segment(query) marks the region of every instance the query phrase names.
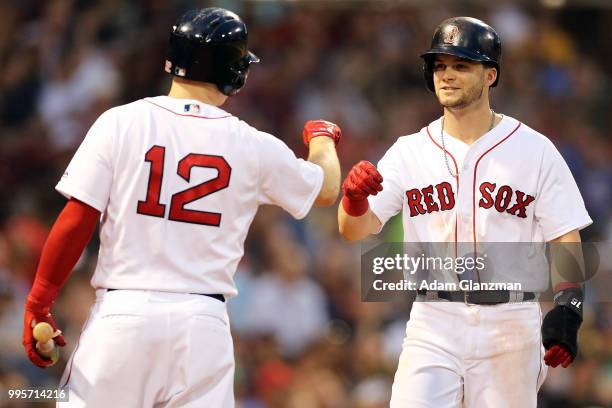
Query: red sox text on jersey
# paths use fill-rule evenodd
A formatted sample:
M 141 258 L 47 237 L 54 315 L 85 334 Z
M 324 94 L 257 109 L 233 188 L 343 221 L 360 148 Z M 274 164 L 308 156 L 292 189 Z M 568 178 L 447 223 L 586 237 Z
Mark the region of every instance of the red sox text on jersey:
M 494 209 L 501 213 L 507 212 L 520 218 L 527 218 L 526 208 L 535 200 L 534 196 L 507 185 L 500 185 L 498 188 L 498 183 L 486 182 L 482 182 L 478 189 L 481 195 L 478 203 L 479 207 L 486 209 Z M 443 182 L 436 185 L 431 185 L 421 188 L 414 188 L 406 191 L 407 203 L 410 210 L 410 217 L 415 217 L 420 215 L 429 214 L 440 211 L 452 210 L 455 206 L 455 194 L 451 184 L 447 182 Z M 433 193 L 437 192 L 437 196 Z

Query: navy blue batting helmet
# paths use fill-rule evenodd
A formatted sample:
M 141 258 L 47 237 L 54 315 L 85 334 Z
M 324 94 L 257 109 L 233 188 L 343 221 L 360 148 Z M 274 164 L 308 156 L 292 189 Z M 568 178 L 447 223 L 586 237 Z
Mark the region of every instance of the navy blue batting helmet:
M 165 66 L 165 71 L 175 76 L 190 80 L 214 83 L 222 93 L 228 96 L 236 94 L 245 84 L 250 65 L 259 62 L 259 58 L 247 49 L 248 35 L 246 26 L 239 16 L 232 12 L 221 8 L 205 8 L 186 12 L 181 16 L 173 27 L 170 35 Z
M 432 40 L 430 49 L 420 55 L 424 60 L 423 69 L 426 86 L 430 91 L 435 92 L 433 80 L 434 59 L 436 54 L 447 54 L 474 61 L 497 68 L 497 78 L 491 86 L 495 87 L 499 81 L 500 73 L 501 39 L 494 29 L 482 21 L 471 17 L 454 17 L 445 20 L 436 28 Z

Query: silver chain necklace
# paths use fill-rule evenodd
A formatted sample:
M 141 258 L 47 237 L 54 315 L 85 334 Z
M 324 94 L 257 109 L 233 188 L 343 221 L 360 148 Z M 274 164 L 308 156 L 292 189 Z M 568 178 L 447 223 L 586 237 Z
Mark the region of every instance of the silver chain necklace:
M 444 136 L 444 115 L 441 120 L 441 130 L 440 134 L 442 145 L 443 154 L 446 166 L 450 175 L 454 178 L 458 176 L 458 172 L 456 175 L 452 170 L 448 158 L 449 153 L 446 148 Z M 490 126 L 487 132 L 491 131 L 493 127 L 495 119 L 495 112 L 490 108 L 491 115 L 491 119 Z

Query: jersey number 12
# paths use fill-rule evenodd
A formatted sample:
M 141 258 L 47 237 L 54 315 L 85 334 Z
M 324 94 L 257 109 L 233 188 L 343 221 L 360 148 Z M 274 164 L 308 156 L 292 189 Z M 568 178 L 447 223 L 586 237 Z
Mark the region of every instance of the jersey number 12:
M 168 220 L 213 226 L 219 226 L 221 221 L 221 213 L 184 209 L 185 205 L 228 187 L 231 174 L 231 168 L 225 159 L 220 156 L 189 153 L 178 162 L 177 174 L 189 183 L 191 170 L 194 167 L 202 167 L 216 169 L 218 173 L 217 177 L 182 191 L 175 193 L 171 198 Z M 138 201 L 137 212 L 141 214 L 164 218 L 166 205 L 159 202 L 164 171 L 165 147 L 155 145 L 145 154 L 145 161 L 150 162 L 150 170 L 146 197 L 146 201 Z

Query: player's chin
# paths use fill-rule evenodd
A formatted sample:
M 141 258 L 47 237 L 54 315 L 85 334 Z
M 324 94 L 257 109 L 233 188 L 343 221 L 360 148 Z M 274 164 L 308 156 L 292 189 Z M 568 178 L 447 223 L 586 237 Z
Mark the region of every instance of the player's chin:
M 455 108 L 462 107 L 464 104 L 463 98 L 459 97 L 451 97 L 439 96 L 438 98 L 440 105 L 444 107 L 445 108 Z

